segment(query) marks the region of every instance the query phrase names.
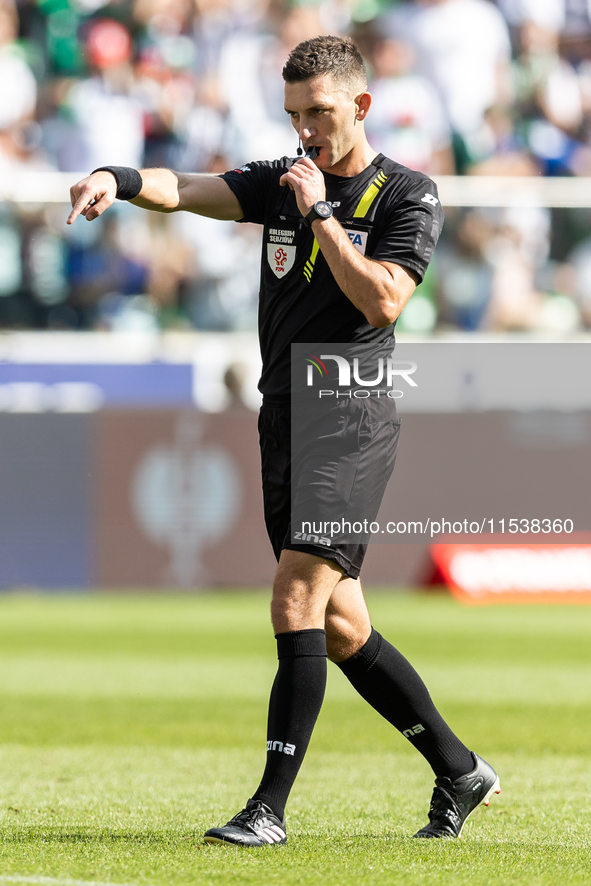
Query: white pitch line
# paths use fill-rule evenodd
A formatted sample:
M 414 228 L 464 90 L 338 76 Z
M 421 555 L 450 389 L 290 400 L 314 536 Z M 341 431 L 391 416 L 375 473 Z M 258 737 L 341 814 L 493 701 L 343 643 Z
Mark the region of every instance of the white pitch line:
M 110 882 L 105 882 L 81 880 L 65 878 L 64 879 L 41 876 L 17 875 L 0 875 L 0 883 L 29 884 L 33 886 L 132 886 L 132 884 L 117 884 Z

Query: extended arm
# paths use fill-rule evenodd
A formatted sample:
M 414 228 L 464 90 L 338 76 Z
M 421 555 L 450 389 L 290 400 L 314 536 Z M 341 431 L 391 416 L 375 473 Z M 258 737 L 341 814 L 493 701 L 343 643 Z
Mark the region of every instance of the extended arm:
M 171 212 L 183 210 L 221 220 L 239 220 L 244 216 L 239 202 L 224 180 L 215 175 L 203 174 L 184 174 L 161 168 L 141 170 L 142 186 L 140 193 L 130 202 L 143 208 L 161 212 Z M 66 223 L 71 224 L 81 214 L 89 221 L 96 218 L 112 205 L 116 197 L 117 185 L 113 173 L 102 171 L 92 174 L 69 189 L 73 209 Z
M 416 288 L 417 280 L 412 272 L 394 262 L 379 262 L 361 255 L 352 244 L 346 232 L 334 217 L 324 220 L 312 221 L 312 228 L 321 250 L 339 287 L 349 299 L 364 315 L 373 327 L 386 327 L 395 321 Z M 312 161 L 304 158 L 293 165 L 288 173 L 282 177 L 281 182 L 294 190 L 300 211 L 305 217 L 316 202 L 325 199 L 325 188 L 323 176 Z

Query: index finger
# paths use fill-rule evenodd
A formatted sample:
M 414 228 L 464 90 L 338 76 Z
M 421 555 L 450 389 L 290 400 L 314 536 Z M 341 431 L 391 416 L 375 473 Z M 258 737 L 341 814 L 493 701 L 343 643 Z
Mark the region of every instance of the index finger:
M 318 168 L 316 164 L 313 159 L 306 154 L 305 156 L 299 157 L 294 165 L 300 165 L 309 168 L 313 170 L 317 170 Z
M 293 191 L 293 186 L 292 182 L 289 177 L 290 176 L 290 172 L 286 172 L 288 173 L 283 174 L 280 179 L 279 182 L 280 186 L 283 186 L 287 184 Z
M 309 167 L 302 165 L 302 160 L 297 160 L 287 172 L 283 174 L 280 180 L 280 183 L 286 181 L 299 181 L 303 180 Z
M 92 203 L 94 197 L 90 197 L 90 192 L 84 187 L 79 197 L 75 201 L 75 192 L 73 187 L 70 191 L 72 204 L 73 208 L 66 222 L 70 226 L 79 215 L 85 213 Z

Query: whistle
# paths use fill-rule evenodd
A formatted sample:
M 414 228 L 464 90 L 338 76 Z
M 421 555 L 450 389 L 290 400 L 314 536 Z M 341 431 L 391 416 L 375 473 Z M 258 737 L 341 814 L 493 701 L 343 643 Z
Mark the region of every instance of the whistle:
M 305 156 L 310 159 L 314 161 L 318 156 L 319 154 L 319 148 L 315 146 L 312 146 L 306 151 Z

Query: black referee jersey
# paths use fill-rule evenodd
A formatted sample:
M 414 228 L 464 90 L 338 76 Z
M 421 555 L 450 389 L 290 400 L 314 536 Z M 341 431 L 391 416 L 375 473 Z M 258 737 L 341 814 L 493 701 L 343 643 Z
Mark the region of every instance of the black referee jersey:
M 394 324 L 385 328 L 373 328 L 338 286 L 311 230 L 304 222 L 292 190 L 279 184 L 280 178 L 297 160 L 284 157 L 279 160 L 251 162 L 222 176 L 236 196 L 243 211 L 243 222 L 264 224 L 259 311 L 259 332 L 263 366 L 259 387 L 266 402 L 289 404 L 291 344 L 301 342 L 374 342 L 378 348 L 392 341 Z M 327 201 L 332 204 L 334 215 L 347 232 L 354 247 L 372 259 L 394 262 L 412 271 L 421 282 L 441 231 L 443 215 L 435 184 L 424 174 L 407 168 L 379 154 L 358 176 L 345 177 L 324 173 Z

